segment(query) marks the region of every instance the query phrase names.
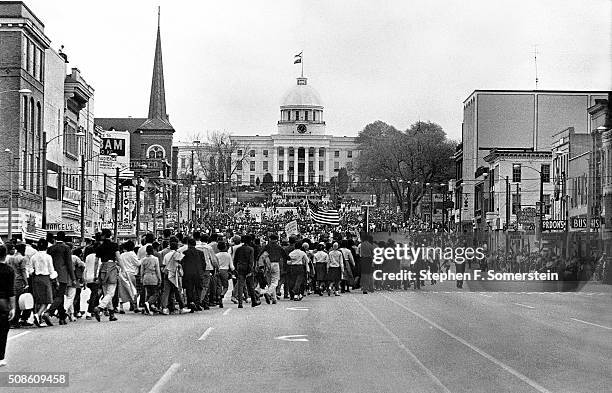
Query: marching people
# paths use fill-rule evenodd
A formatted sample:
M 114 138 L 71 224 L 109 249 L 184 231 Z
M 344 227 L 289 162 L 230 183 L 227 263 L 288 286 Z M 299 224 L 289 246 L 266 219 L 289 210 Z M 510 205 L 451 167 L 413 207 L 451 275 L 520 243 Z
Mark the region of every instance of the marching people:
M 57 273 L 57 284 L 55 287 L 53 303 L 48 310 L 48 314 L 52 315 L 57 311 L 60 325 L 65 325 L 67 316 L 64 306 L 64 296 L 67 294 L 68 288 L 74 289 L 77 285 L 72 258 L 71 248 L 65 242 L 65 232 L 59 231 L 55 238 L 55 242 L 52 246 L 48 247 L 47 252 L 51 257 L 53 261 L 54 268 Z
M 6 258 L 6 263 L 13 268 L 14 276 L 14 286 L 15 298 L 18 300 L 22 294 L 27 293 L 28 287 L 28 275 L 26 266 L 25 251 L 25 244 L 17 244 L 15 247 L 15 252 L 13 255 Z M 16 302 L 16 309 L 14 318 L 10 321 L 12 327 L 29 326 L 28 320 L 31 310 L 21 310 L 19 306 L 19 301 Z
M 143 284 L 145 287 L 145 294 L 146 298 L 145 303 L 145 312 L 148 316 L 153 312 L 157 312 L 156 304 L 158 297 L 158 288 L 161 282 L 161 275 L 158 257 L 154 255 L 154 249 L 152 245 L 146 246 L 146 257 L 141 261 L 140 272 Z
M 238 308 L 243 308 L 243 294 L 245 285 L 246 285 L 251 301 L 252 308 L 261 305 L 254 290 L 253 273 L 254 273 L 255 265 L 254 249 L 249 245 L 250 241 L 250 235 L 246 235 L 241 238 L 242 242 L 241 246 L 237 248 L 234 254 L 233 262 L 236 270 L 237 278 L 237 286 L 236 293 L 238 304 Z
M 277 289 L 279 285 L 280 278 L 281 266 L 286 262 L 288 257 L 285 251 L 278 243 L 278 234 L 271 234 L 269 238 L 269 243 L 262 250 L 267 253 L 270 260 L 270 282 L 268 287 L 268 291 L 264 294 L 265 299 L 268 304 L 277 304 Z
M 39 307 L 34 315 L 34 322 L 36 326 L 40 327 L 40 321 L 43 320 L 48 327 L 53 325 L 47 311 L 48 307 L 53 301 L 52 285 L 51 281 L 57 277 L 57 273 L 54 268 L 52 257 L 47 252 L 48 243 L 46 239 L 41 238 L 38 242 L 37 246 L 38 250 L 30 259 L 32 264 L 33 271 L 32 290 L 35 306 Z
M 10 328 L 10 322 L 15 316 L 16 309 L 15 290 L 15 273 L 12 267 L 7 264 L 6 265 L 7 249 L 5 245 L 0 245 L 0 367 L 6 366 L 5 354 L 8 337 L 8 333 Z
M 96 258 L 94 270 L 98 272 L 95 280 L 101 287 L 103 293 L 103 297 L 99 301 L 98 305 L 93 310 L 93 314 L 97 321 L 100 322 L 100 310 L 107 310 L 109 315 L 109 321 L 117 321 L 112 303 L 113 296 L 117 287 L 117 282 L 119 270 L 118 262 L 120 257 L 118 245 L 110 240 L 112 235 L 110 229 L 103 229 L 101 233 L 102 243 L 95 249 Z
M 327 269 L 329 261 L 329 257 L 325 249 L 325 244 L 320 242 L 317 246 L 317 250 L 314 255 L 315 281 L 316 279 L 316 293 L 322 296 L 326 289 L 327 278 Z
M 186 238 L 187 248 L 183 253 L 181 264 L 183 268 L 183 285 L 186 291 L 188 306 L 191 310 L 192 313 L 196 311 L 202 311 L 200 304 L 200 296 L 202 292 L 202 282 L 204 279 L 206 269 L 206 265 L 204 253 L 200 250 L 196 248 L 196 240 L 193 238 Z
M 363 295 L 373 291 L 372 275 L 373 271 L 372 266 L 375 246 L 372 243 L 372 236 L 366 232 L 362 232 L 360 235 L 361 242 L 357 251 L 360 261 L 360 270 L 361 274 L 360 279 Z
M 301 301 L 303 299 L 302 286 L 305 276 L 306 267 L 309 263 L 309 259 L 306 253 L 301 248 L 295 247 L 294 250 L 289 253 L 288 268 L 288 283 L 287 283 L 291 300 Z M 294 245 L 296 240 L 294 238 Z
M 219 251 L 216 254 L 217 259 L 219 264 L 219 269 L 218 273 L 221 286 L 218 296 L 219 296 L 219 307 L 223 309 L 223 300 L 229 288 L 229 279 L 231 272 L 235 270 L 234 267 L 232 258 L 228 251 L 228 244 L 224 242 L 220 242 L 216 244 Z
M 341 281 L 341 293 L 350 293 L 350 288 L 353 284 L 354 278 L 353 271 L 355 266 L 355 262 L 352 254 L 349 248 L 349 243 L 347 239 L 341 241 L 339 250 L 342 254 L 343 258 L 343 267 Z
M 184 257 L 184 254 L 178 252 L 178 239 L 175 237 L 171 237 L 169 244 L 169 252 L 164 255 L 164 266 L 165 274 L 163 274 L 163 278 L 162 309 L 162 314 L 167 315 L 170 313 L 170 301 L 174 298 L 178 306 L 179 313 L 189 312 L 191 309 L 186 308 L 183 300 L 182 291 L 183 287 L 182 283 L 184 274 L 181 262 Z
M 327 268 L 327 280 L 329 283 L 328 289 L 327 287 L 328 296 L 330 296 L 332 291 L 335 296 L 340 296 L 339 291 L 339 284 L 341 280 L 344 269 L 344 258 L 342 252 L 337 248 L 339 247 L 337 242 L 333 242 L 332 249 L 329 253 L 328 263 Z

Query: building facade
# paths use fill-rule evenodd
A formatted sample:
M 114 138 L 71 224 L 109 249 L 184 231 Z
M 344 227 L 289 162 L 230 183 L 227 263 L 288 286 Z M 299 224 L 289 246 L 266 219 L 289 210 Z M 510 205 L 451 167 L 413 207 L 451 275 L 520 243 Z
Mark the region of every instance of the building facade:
M 327 133 L 324 118 L 324 105 L 317 91 L 308 84 L 307 77 L 298 77 L 296 85 L 287 91 L 281 102 L 279 119 L 277 123 L 277 132 L 266 136 L 259 135 L 251 136 L 232 135 L 231 140 L 235 142 L 236 147 L 232 161 L 239 163 L 231 175 L 231 183 L 239 185 L 259 185 L 266 178 L 276 183 L 293 184 L 326 184 L 337 174 L 341 168 L 345 168 L 350 176 L 354 174 L 356 161 L 359 153 L 354 137 L 338 137 Z M 179 143 L 175 144 L 177 155 L 177 174 L 191 174 L 192 156 L 196 158 L 193 163 L 195 175 L 202 172 L 202 162 L 207 163 L 208 159 L 201 159 L 202 155 L 214 154 L 207 144 Z M 191 154 L 194 150 L 200 153 Z
M 457 172 L 461 177 L 456 179 L 455 202 L 456 208 L 454 214 L 455 221 L 465 230 L 472 229 L 476 213 L 475 200 L 477 181 L 476 174 L 479 168 L 488 166 L 484 159 L 493 149 L 529 149 L 534 152 L 543 151 L 550 151 L 554 133 L 572 126 L 577 134 L 587 134 L 591 128 L 591 121 L 586 109 L 594 104 L 596 99 L 605 98 L 606 91 L 574 91 L 476 90 L 463 102 L 462 144 L 454 157 L 458 168 Z
M 2 194 L 0 201 L 0 234 L 7 235 L 9 231 L 8 223 L 11 222 L 11 235 L 20 234 L 24 229 L 41 228 L 42 221 L 42 156 L 44 121 L 43 117 L 45 77 L 45 51 L 49 48 L 50 40 L 45 34 L 44 25 L 23 2 L 0 2 L 0 67 L 3 71 L 0 75 L 0 148 L 2 171 L 6 176 L 0 176 L 0 187 Z M 9 210 L 13 211 L 9 221 Z M 12 201 L 10 210 L 8 201 Z

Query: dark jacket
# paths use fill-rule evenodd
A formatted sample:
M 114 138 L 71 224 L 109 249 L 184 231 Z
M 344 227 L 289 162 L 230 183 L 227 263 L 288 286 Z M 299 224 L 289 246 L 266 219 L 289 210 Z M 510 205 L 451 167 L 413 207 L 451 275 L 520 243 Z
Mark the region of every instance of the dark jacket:
M 58 274 L 57 281 L 60 283 L 70 283 L 76 279 L 74 270 L 74 266 L 72 262 L 72 253 L 70 247 L 63 242 L 59 241 L 47 249 L 47 253 L 52 257 L 54 268 Z
M 183 252 L 184 258 L 180 261 L 183 268 L 183 277 L 204 277 L 206 270 L 205 254 L 200 250 L 199 250 L 194 247 L 190 247 L 185 251 Z
M 269 255 L 270 261 L 273 263 L 279 263 L 281 264 L 287 260 L 288 258 L 287 254 L 283 248 L 276 242 L 269 242 L 263 249 L 261 253 L 267 251 Z
M 242 246 L 236 249 L 233 262 L 236 270 L 239 274 L 247 274 L 251 273 L 254 269 L 255 260 L 254 255 L 254 249 L 244 243 Z

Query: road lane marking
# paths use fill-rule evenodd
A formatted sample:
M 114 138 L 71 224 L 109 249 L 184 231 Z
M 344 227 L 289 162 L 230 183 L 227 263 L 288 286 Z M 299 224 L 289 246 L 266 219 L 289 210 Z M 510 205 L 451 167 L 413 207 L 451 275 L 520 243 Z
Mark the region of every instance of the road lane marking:
M 308 311 L 309 309 L 305 307 L 289 307 L 287 308 L 286 309 L 286 310 L 299 311 Z
M 572 320 L 586 324 L 598 327 L 605 329 L 612 330 L 612 327 L 609 327 L 593 323 L 589 322 L 574 318 L 569 318 Z
M 288 336 L 283 336 L 275 337 L 275 339 L 284 341 L 295 342 L 308 342 L 307 335 L 286 335 Z
M 198 340 L 205 340 L 211 333 L 214 329 L 213 327 L 209 327 L 202 335 Z
M 173 374 L 177 372 L 181 364 L 177 363 L 173 363 L 164 374 L 157 382 L 149 392 L 150 393 L 157 393 L 162 392 L 164 385 L 169 382 Z
M 30 333 L 32 332 L 26 331 L 23 332 L 19 333 L 15 335 L 8 337 L 9 342 L 11 340 Z
M 551 393 L 550 391 L 521 373 L 492 356 L 458 336 L 452 333 L 419 313 L 412 310 L 406 306 L 383 294 L 383 297 L 401 307 L 407 311 L 431 325 L 452 338 L 453 338 L 503 369 L 529 385 L 541 393 Z
M 480 293 L 482 294 L 479 295 L 486 297 L 492 298 L 492 296 Z
M 519 303 L 514 302 L 513 304 L 523 307 L 531 309 L 535 309 L 535 307 L 530 306 Z
M 421 369 L 428 377 L 446 393 L 451 393 L 451 391 L 434 375 L 432 371 L 427 368 L 416 356 L 413 352 L 408 349 L 403 343 L 400 338 L 396 335 L 381 321 L 363 304 L 354 297 L 351 298 L 356 301 L 365 312 L 368 313 L 387 334 L 396 341 L 396 343 Z
M 230 308 L 229 308 L 223 312 L 222 315 L 224 315 L 224 316 L 229 314 L 232 309 Z

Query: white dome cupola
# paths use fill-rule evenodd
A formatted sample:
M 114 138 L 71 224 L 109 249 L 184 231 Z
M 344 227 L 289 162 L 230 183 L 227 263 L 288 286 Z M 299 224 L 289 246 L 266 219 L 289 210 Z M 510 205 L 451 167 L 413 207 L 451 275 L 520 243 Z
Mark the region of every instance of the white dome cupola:
M 279 134 L 300 134 L 323 135 L 325 132 L 325 123 L 323 120 L 323 103 L 318 92 L 307 83 L 307 78 L 303 77 L 297 77 L 297 84 L 287 91 L 281 102 L 280 109 Z

